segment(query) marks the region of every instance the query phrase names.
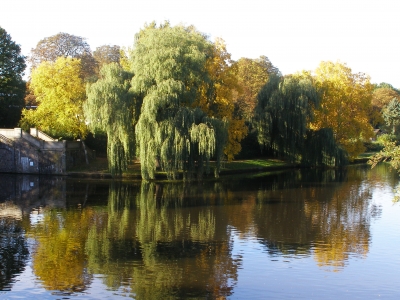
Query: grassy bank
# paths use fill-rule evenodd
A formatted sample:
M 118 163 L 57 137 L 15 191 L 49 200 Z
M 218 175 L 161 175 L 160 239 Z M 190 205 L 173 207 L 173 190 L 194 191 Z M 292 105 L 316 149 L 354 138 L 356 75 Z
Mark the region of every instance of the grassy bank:
M 272 170 L 280 168 L 290 167 L 292 165 L 277 159 L 271 159 L 265 158 L 267 159 L 238 160 L 230 162 L 223 162 L 221 165 L 221 175 L 225 174 L 247 172 L 255 172 L 263 170 Z M 98 157 L 88 165 L 84 164 L 73 168 L 68 171 L 69 175 L 74 176 L 81 176 L 104 177 L 108 177 L 110 176 L 108 168 L 107 158 L 102 157 Z M 123 177 L 140 177 L 140 163 L 134 162 L 128 166 L 128 170 L 123 173 Z M 165 172 L 157 172 L 158 177 L 164 177 L 166 176 Z M 211 162 L 211 174 L 215 166 L 215 162 Z
M 271 171 L 295 167 L 293 165 L 278 159 L 272 158 L 264 158 L 262 159 L 236 160 L 231 162 L 223 162 L 221 165 L 220 175 L 237 174 L 250 172 Z M 70 176 L 85 177 L 85 176 L 101 178 L 111 177 L 111 176 L 108 170 L 108 165 L 107 158 L 103 157 L 98 157 L 88 165 L 84 164 L 71 169 L 68 173 Z M 132 162 L 129 166 L 127 171 L 123 173 L 123 178 L 136 178 L 140 179 L 141 177 L 140 162 Z M 366 163 L 369 159 L 369 158 L 375 154 L 374 152 L 369 152 L 361 155 L 356 159 L 355 159 L 353 163 Z M 166 173 L 161 171 L 156 173 L 158 178 L 166 178 Z M 211 173 L 213 173 L 213 168 L 215 167 L 215 163 L 211 161 Z

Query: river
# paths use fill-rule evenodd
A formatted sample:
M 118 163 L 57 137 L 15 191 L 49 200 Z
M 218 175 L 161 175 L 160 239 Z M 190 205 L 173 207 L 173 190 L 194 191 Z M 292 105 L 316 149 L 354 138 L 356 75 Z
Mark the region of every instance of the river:
M 58 177 L 0 174 L 0 299 L 128 299 L 344 299 L 400 299 L 400 203 L 393 203 L 395 188 L 399 181 L 398 175 L 384 163 L 371 170 L 367 165 L 351 166 L 344 170 L 296 170 L 225 177 L 217 181 L 209 180 L 198 183 L 159 182 L 155 183 L 124 181 L 80 179 Z

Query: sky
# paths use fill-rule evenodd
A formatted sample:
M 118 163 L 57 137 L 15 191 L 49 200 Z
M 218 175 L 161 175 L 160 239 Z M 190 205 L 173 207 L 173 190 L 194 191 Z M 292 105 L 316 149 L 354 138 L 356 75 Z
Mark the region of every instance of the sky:
M 387 82 L 400 89 L 400 48 L 396 41 L 400 32 L 400 0 L 220 0 L 63 0 L 0 0 L 0 26 L 8 32 L 13 40 L 21 46 L 22 52 L 27 57 L 41 39 L 63 32 L 84 37 L 93 50 L 102 45 L 118 45 L 122 47 L 133 47 L 134 35 L 147 23 L 168 21 L 173 25 L 193 25 L 200 31 L 207 34 L 212 41 L 218 36 L 226 41 L 228 51 L 234 60 L 244 57 L 256 58 L 264 54 L 284 75 L 303 70 L 315 70 L 321 61 L 328 61 L 345 63 L 352 69 L 353 73 L 362 72 L 370 76 L 373 83 Z

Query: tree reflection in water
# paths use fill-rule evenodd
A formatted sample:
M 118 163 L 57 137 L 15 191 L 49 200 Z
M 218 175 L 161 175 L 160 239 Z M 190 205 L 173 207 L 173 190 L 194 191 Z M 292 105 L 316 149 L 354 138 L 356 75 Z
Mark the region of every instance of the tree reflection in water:
M 94 212 L 90 209 L 86 209 L 82 211 L 70 210 L 50 210 L 45 212 L 43 220 L 31 228 L 29 233 L 36 241 L 33 251 L 32 258 L 32 264 L 34 272 L 47 289 L 69 292 L 80 292 L 84 290 L 90 282 L 91 277 L 86 271 L 86 265 L 87 257 L 85 254 L 85 245 L 87 237 L 87 232 Z
M 283 189 L 265 189 L 258 192 L 257 199 L 257 209 L 255 215 L 257 234 L 265 243 L 271 255 L 287 254 L 298 255 L 313 255 L 319 266 L 334 271 L 342 269 L 348 261 L 349 255 L 363 257 L 368 253 L 370 238 L 370 220 L 373 209 L 371 210 L 371 190 L 363 181 L 365 174 L 355 174 L 355 168 L 347 171 L 328 170 L 321 172 L 316 172 L 317 178 L 324 178 L 316 185 L 317 180 L 302 177 L 301 186 L 295 184 L 291 187 L 287 186 Z M 346 180 L 350 177 L 351 181 Z
M 146 299 L 159 299 L 172 296 L 217 297 L 230 295 L 236 281 L 238 262 L 232 258 L 229 234 L 226 230 L 216 231 L 216 219 L 213 212 L 213 207 L 204 206 L 194 210 L 188 210 L 183 204 L 185 198 L 191 197 L 189 188 L 183 185 L 161 185 L 150 183 L 143 183 L 139 191 L 129 186 L 121 185 L 111 185 L 108 207 L 108 214 L 97 214 L 97 221 L 90 230 L 87 243 L 88 263 L 88 269 L 93 273 L 107 274 L 106 284 L 114 289 L 119 288 L 121 282 L 125 282 L 136 297 Z M 122 258 L 112 250 L 117 244 L 120 248 L 117 253 L 131 253 L 130 257 Z M 226 224 L 217 224 L 222 228 L 226 228 Z
M 24 270 L 28 259 L 28 248 L 21 222 L 21 220 L 17 215 L 17 218 L 8 216 L 1 214 L 0 217 L 0 291 L 9 290 L 14 278 Z M 0 210 L 2 213 L 11 208 L 7 203 L 0 203 Z
M 35 225 L 27 226 L 28 232 L 36 241 L 33 257 L 33 270 L 46 288 L 70 293 L 85 291 L 98 273 L 108 288 L 135 298 L 203 297 L 214 298 L 231 296 L 238 279 L 238 270 L 241 266 L 241 258 L 233 255 L 233 236 L 244 241 L 248 237 L 259 241 L 270 256 L 314 257 L 316 264 L 328 270 L 340 270 L 348 263 L 350 256 L 364 257 L 369 251 L 371 218 L 379 215 L 379 209 L 371 207 L 371 186 L 364 180 L 368 175 L 360 168 L 346 170 L 284 172 L 263 177 L 191 184 L 171 183 L 135 183 L 113 182 L 108 185 L 108 198 L 103 202 L 89 195 L 80 193 L 81 203 L 68 199 L 75 207 L 45 210 L 42 221 Z M 86 186 L 73 188 L 82 191 L 96 191 L 96 186 Z

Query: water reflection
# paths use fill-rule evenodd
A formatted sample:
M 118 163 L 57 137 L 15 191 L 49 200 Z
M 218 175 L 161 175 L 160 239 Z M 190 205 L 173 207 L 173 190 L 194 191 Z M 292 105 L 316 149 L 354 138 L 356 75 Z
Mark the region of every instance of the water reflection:
M 371 191 L 369 187 L 364 184 L 363 174 L 357 174 L 353 168 L 345 172 L 330 170 L 323 173 L 325 180 L 316 184 L 313 178 L 299 181 L 300 186 L 294 181 L 292 186 L 281 188 L 267 187 L 257 192 L 254 219 L 257 237 L 265 244 L 267 250 L 270 255 L 292 254 L 292 255 L 305 254 L 313 255 L 319 266 L 329 267 L 335 271 L 343 267 L 348 261 L 349 255 L 364 257 L 368 251 L 370 236 L 369 228 L 371 215 L 370 205 Z
M 7 217 L 3 215 L 0 216 L 0 291 L 5 290 L 10 290 L 13 279 L 20 273 L 21 273 L 25 266 L 28 258 L 28 249 L 27 242 L 24 236 L 20 220 L 11 217 Z M 9 205 L 5 205 L 4 203 L 0 203 L 0 211 L 4 212 L 5 210 L 10 209 Z
M 95 222 L 89 231 L 87 243 L 88 269 L 92 273 L 107 274 L 106 285 L 117 290 L 123 282 L 138 299 L 157 299 L 173 296 L 209 297 L 214 298 L 230 295 L 236 280 L 237 263 L 231 254 L 231 243 L 228 230 L 215 230 L 219 228 L 226 228 L 226 224 L 218 222 L 211 207 L 206 206 L 189 209 L 183 205 L 186 193 L 189 189 L 181 185 L 141 184 L 140 189 L 120 184 L 110 185 L 107 213 L 103 212 L 96 213 Z M 124 254 L 122 260 L 120 254 Z
M 25 234 L 34 241 L 31 247 L 32 268 L 39 282 L 48 290 L 61 291 L 65 294 L 81 293 L 88 289 L 95 278 L 101 278 L 106 286 L 120 294 L 140 299 L 156 299 L 172 297 L 190 297 L 221 298 L 231 296 L 238 281 L 238 271 L 243 267 L 240 255 L 233 255 L 234 236 L 244 241 L 249 238 L 257 240 L 264 249 L 266 258 L 282 257 L 313 258 L 317 265 L 327 270 L 340 271 L 351 262 L 352 257 L 363 258 L 368 254 L 371 238 L 370 226 L 372 218 L 380 217 L 380 209 L 371 202 L 371 189 L 386 178 L 370 174 L 370 170 L 357 167 L 342 171 L 301 171 L 272 174 L 257 178 L 233 178 L 223 181 L 192 184 L 168 183 L 138 183 L 81 181 L 67 180 L 63 178 L 37 177 L 24 179 L 12 177 L 9 185 L 4 183 L 7 177 L 0 181 L 5 186 L 14 185 L 14 189 L 4 189 L 1 202 L 13 205 L 14 215 L 0 217 L 1 232 L 8 233 L 0 235 L 0 265 L 8 273 L 0 278 L 0 290 L 4 290 L 11 279 L 23 269 L 28 254 Z M 13 245 L 7 253 L 14 255 L 14 261 L 2 254 Z

